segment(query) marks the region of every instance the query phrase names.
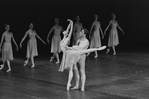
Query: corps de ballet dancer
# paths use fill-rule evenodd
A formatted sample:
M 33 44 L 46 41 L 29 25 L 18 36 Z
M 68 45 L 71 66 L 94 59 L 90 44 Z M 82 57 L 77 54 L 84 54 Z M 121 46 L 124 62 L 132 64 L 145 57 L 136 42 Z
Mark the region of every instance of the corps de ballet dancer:
M 34 58 L 36 56 L 38 56 L 38 52 L 37 45 L 36 37 L 40 40 L 45 44 L 46 44 L 39 36 L 33 28 L 33 23 L 30 23 L 29 28 L 30 28 L 25 34 L 20 43 L 20 48 L 22 48 L 22 44 L 26 37 L 29 36 L 29 40 L 27 44 L 27 49 L 26 56 L 27 60 L 25 61 L 24 66 L 26 66 L 28 64 L 29 60 L 30 57 L 32 64 L 31 68 L 35 67 Z
M 116 47 L 119 43 L 119 39 L 117 30 L 117 26 L 123 33 L 124 35 L 124 32 L 120 27 L 117 21 L 115 20 L 116 16 L 116 15 L 112 13 L 111 15 L 112 17 L 112 21 L 111 19 L 107 27 L 104 32 L 104 35 L 106 35 L 106 32 L 111 25 L 111 29 L 109 34 L 108 45 L 109 49 L 108 47 L 106 54 L 109 53 L 111 46 L 112 48 L 114 53 L 112 54 L 115 55 L 116 55 L 115 45 Z
M 102 36 L 102 40 L 104 36 L 103 31 L 102 31 L 100 22 L 98 20 L 98 16 L 96 15 L 94 15 L 94 19 L 95 19 L 91 27 L 90 34 L 89 32 L 90 44 L 90 48 L 97 48 L 101 47 L 101 39 L 100 32 Z M 98 56 L 97 50 L 96 52 L 95 50 L 95 54 L 94 58 L 97 58 Z M 89 56 L 89 53 L 88 54 Z
M 53 55 L 50 60 L 50 62 L 52 62 L 54 58 L 54 56 L 55 56 L 57 60 L 56 64 L 58 64 L 60 62 L 59 59 L 59 54 L 57 54 L 61 52 L 60 46 L 61 36 L 60 35 L 63 30 L 63 29 L 59 24 L 59 19 L 56 18 L 55 20 L 55 24 L 51 29 L 47 36 L 47 42 L 50 43 L 49 38 L 50 34 L 51 36 L 52 31 L 54 31 L 54 34 L 52 38 L 51 47 L 51 53 L 53 53 Z
M 0 70 L 3 69 L 5 62 L 7 62 L 8 68 L 7 72 L 10 72 L 11 71 L 10 62 L 11 61 L 13 60 L 13 53 L 12 49 L 11 40 L 13 40 L 13 41 L 16 46 L 16 50 L 18 51 L 18 46 L 13 36 L 13 33 L 9 32 L 10 28 L 10 25 L 6 24 L 5 27 L 5 31 L 2 35 L 0 46 L 0 51 L 3 51 L 2 52 L 2 59 L 3 63 L 0 68 Z M 1 50 L 2 42 L 3 44 L 2 50 Z M 4 44 L 3 42 L 4 40 Z

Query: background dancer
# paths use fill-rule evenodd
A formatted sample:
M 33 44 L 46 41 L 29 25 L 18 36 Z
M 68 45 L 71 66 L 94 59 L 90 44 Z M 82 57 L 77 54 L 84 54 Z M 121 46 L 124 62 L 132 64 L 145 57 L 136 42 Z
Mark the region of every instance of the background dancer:
M 12 33 L 10 31 L 9 33 L 10 27 L 7 23 L 5 26 L 5 31 L 2 35 L 0 46 L 0 50 L 1 52 L 1 47 L 4 39 L 5 41 L 2 48 L 2 59 L 3 63 L 0 68 L 0 70 L 3 69 L 5 62 L 7 62 L 8 68 L 7 72 L 11 71 L 10 62 L 12 59 L 13 61 L 13 53 L 12 49 L 11 40 L 11 38 L 16 46 L 16 50 L 18 51 L 18 46 L 14 38 Z
M 53 26 L 48 34 L 47 38 L 47 42 L 50 43 L 49 38 L 50 34 L 51 36 L 52 31 L 54 31 L 54 34 L 52 38 L 51 49 L 51 53 L 53 53 L 53 55 L 50 60 L 50 62 L 54 59 L 54 55 L 55 56 L 57 60 L 56 64 L 58 64 L 60 62 L 59 59 L 59 54 L 57 54 L 61 52 L 60 46 L 61 36 L 60 35 L 63 30 L 63 29 L 59 24 L 59 19 L 56 18 L 55 21 L 55 25 Z
M 34 58 L 36 56 L 38 56 L 38 52 L 37 45 L 36 37 L 40 40 L 45 44 L 46 44 L 38 35 L 34 29 L 33 31 L 33 24 L 32 22 L 29 26 L 30 29 L 26 32 L 20 43 L 20 48 L 22 48 L 22 44 L 26 37 L 29 36 L 30 39 L 29 40 L 27 44 L 27 51 L 26 56 L 27 60 L 25 61 L 24 65 L 25 67 L 28 63 L 30 57 L 32 64 L 31 68 L 32 66 L 32 68 L 35 67 Z
M 115 55 L 116 55 L 115 45 L 116 47 L 119 43 L 119 39 L 117 30 L 117 26 L 123 33 L 124 35 L 124 32 L 120 27 L 118 24 L 119 23 L 115 20 L 116 16 L 116 15 L 112 13 L 111 16 L 112 16 L 112 20 L 110 21 L 108 26 L 107 27 L 104 32 L 104 36 L 106 33 L 106 32 L 111 25 L 111 29 L 109 34 L 108 45 L 109 49 L 108 47 L 106 54 L 109 53 L 111 46 L 112 48 L 114 53 L 112 54 Z

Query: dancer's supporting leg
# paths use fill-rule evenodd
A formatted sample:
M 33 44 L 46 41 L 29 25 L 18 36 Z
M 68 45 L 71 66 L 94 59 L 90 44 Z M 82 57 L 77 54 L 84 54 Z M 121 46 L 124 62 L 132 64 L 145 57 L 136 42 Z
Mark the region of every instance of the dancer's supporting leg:
M 98 56 L 97 50 L 96 49 L 94 58 L 97 58 Z
M 113 55 L 116 55 L 115 46 L 112 46 L 113 51 L 114 51 Z
M 55 53 L 55 55 L 57 59 L 56 65 L 57 64 L 60 62 L 59 59 L 59 54 L 57 53 Z
M 85 85 L 86 79 L 85 66 L 85 61 L 86 57 L 87 56 L 83 55 L 79 62 L 80 67 L 81 79 L 81 91 L 85 91 Z
M 7 72 L 11 71 L 10 62 L 11 61 L 7 60 L 8 69 Z
M 32 64 L 31 68 L 35 67 L 34 58 L 32 55 L 31 60 Z
M 71 86 L 71 82 L 73 77 L 73 65 L 71 65 L 69 69 L 69 73 L 67 85 L 67 91 L 69 91 Z
M 72 90 L 79 89 L 79 82 L 80 80 L 79 71 L 76 63 L 74 66 L 74 71 L 76 84 L 72 89 Z
M 103 50 L 107 47 L 105 46 L 103 46 L 99 48 L 92 48 L 85 50 L 82 51 L 81 54 L 90 53 L 91 52 Z

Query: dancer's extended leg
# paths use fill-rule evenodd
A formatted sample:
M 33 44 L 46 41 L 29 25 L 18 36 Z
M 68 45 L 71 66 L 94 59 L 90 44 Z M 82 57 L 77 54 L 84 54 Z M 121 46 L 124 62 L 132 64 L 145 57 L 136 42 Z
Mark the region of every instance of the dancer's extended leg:
M 85 50 L 82 51 L 81 54 L 89 53 L 92 52 L 102 50 L 106 48 L 106 46 L 103 46 L 99 48 L 92 48 Z

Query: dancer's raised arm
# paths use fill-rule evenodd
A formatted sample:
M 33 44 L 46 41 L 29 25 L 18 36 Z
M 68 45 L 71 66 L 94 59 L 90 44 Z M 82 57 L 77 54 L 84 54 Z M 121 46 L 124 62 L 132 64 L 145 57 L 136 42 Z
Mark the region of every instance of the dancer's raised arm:
M 69 41 L 70 39 L 72 34 L 73 26 L 73 21 L 69 19 L 67 20 L 71 22 L 70 23 L 68 27 L 70 26 L 71 27 L 68 37 Z

